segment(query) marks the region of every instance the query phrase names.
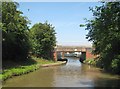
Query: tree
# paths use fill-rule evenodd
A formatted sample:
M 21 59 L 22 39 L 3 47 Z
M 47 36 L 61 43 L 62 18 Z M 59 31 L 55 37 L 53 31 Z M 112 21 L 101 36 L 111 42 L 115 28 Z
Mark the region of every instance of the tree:
M 33 26 L 30 30 L 30 34 L 32 46 L 32 53 L 40 57 L 42 57 L 46 59 L 53 59 L 53 51 L 56 44 L 56 40 L 55 33 L 56 35 L 55 31 L 53 26 L 52 28 L 52 25 L 47 23 L 46 21 L 45 23 L 41 24 L 43 23 L 38 23 Z
M 103 3 L 103 5 L 99 7 L 92 8 L 90 9 L 93 13 L 94 19 L 90 20 L 87 20 L 86 29 L 87 30 L 89 30 L 89 33 L 87 35 L 87 39 L 89 39 L 89 41 L 93 41 L 93 44 L 95 48 L 94 53 L 94 54 L 98 54 L 100 55 L 99 60 L 99 62 L 100 60 L 102 65 L 105 70 L 111 71 L 111 70 L 116 73 L 120 73 L 120 48 L 119 50 L 120 42 L 120 2 L 110 2 L 106 3 Z
M 22 16 L 23 13 L 21 11 L 17 10 L 17 8 L 19 5 L 18 3 L 14 2 L 2 2 L 2 34 L 3 38 L 2 43 L 2 51 L 3 61 L 7 59 L 9 60 L 22 59 L 20 60 L 25 59 L 26 59 L 28 55 L 29 49 L 30 44 L 29 46 L 28 34 L 28 28 L 27 24 L 29 23 L 28 19 L 26 17 Z

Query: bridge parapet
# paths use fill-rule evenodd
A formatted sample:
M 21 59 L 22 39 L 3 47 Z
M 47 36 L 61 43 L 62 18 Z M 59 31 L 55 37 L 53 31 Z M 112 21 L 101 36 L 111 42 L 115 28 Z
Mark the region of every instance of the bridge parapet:
M 75 49 L 77 50 L 73 49 L 58 49 L 55 51 L 60 52 L 86 52 L 86 49 L 84 48 L 82 49 Z
M 65 46 L 60 46 L 59 48 L 59 45 L 56 49 L 57 52 L 85 52 L 89 49 L 93 49 L 89 47 L 90 48 L 84 47 L 74 47 L 70 46 L 72 47 L 68 46 L 69 47 Z

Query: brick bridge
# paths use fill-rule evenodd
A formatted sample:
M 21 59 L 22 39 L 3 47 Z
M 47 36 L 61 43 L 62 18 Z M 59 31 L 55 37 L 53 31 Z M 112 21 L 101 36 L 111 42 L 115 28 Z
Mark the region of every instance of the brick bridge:
M 81 52 L 83 56 L 84 55 L 85 56 L 84 59 L 90 59 L 96 57 L 91 53 L 92 51 L 92 47 L 76 46 L 56 46 L 55 49 L 54 54 L 54 58 L 56 62 L 58 58 L 57 56 L 59 52 L 60 53 L 62 54 L 62 58 L 64 58 L 65 53 L 70 52 Z

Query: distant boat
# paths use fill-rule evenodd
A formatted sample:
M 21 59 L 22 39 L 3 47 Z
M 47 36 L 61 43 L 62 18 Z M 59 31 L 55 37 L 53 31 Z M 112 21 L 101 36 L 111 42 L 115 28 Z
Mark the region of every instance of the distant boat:
M 83 58 L 79 57 L 81 58 L 79 60 L 82 64 L 84 60 L 83 59 Z
M 64 58 L 65 59 L 61 58 L 60 58 L 56 60 L 59 61 L 66 61 L 67 63 L 68 59 Z

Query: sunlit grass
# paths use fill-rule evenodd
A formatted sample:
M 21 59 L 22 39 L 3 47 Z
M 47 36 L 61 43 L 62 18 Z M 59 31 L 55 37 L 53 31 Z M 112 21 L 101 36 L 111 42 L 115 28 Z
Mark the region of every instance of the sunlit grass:
M 4 80 L 5 80 L 12 77 L 13 76 L 18 76 L 24 74 L 26 74 L 30 72 L 34 71 L 40 67 L 36 65 L 31 65 L 29 66 L 23 66 L 15 68 L 13 68 L 6 70 L 8 69 L 4 70 L 3 69 L 2 78 Z
M 27 64 L 31 64 L 29 63 L 28 62 L 29 62 L 28 60 L 25 66 L 24 64 L 24 66 L 15 67 L 8 69 L 3 70 L 2 74 L 0 74 L 0 79 L 4 80 L 3 81 L 7 79 L 12 77 L 13 76 L 18 76 L 24 74 L 28 74 L 26 73 L 32 72 L 38 69 L 38 67 L 39 69 L 42 64 L 46 64 L 55 63 L 54 61 L 50 60 L 44 60 L 46 59 L 33 57 L 32 58 L 36 63 L 35 64 L 27 65 Z
M 54 61 L 50 60 L 46 60 L 42 58 L 35 58 L 35 61 L 40 64 L 44 64 L 55 63 Z
M 0 74 L 0 80 L 2 80 L 2 74 Z

